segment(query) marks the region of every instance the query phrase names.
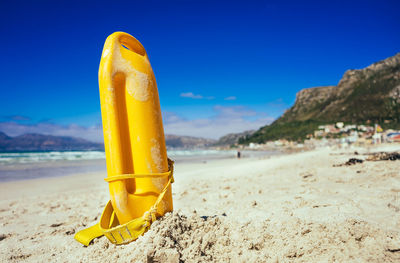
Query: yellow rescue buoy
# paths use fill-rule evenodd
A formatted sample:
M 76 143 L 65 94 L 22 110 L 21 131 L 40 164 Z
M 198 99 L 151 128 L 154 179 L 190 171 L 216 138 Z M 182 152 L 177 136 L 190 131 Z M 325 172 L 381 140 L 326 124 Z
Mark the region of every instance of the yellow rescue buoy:
M 104 234 L 114 243 L 120 244 L 130 242 L 146 231 L 150 224 L 158 217 L 173 209 L 171 189 L 173 162 L 167 158 L 165 141 L 158 93 L 155 78 L 146 51 L 139 41 L 129 34 L 121 32 L 116 32 L 109 36 L 104 45 L 99 71 L 99 83 L 104 139 L 108 176 L 105 180 L 109 183 L 111 201 L 104 210 L 100 223 L 90 228 L 78 232 L 75 237 L 81 243 L 88 245 L 93 238 Z

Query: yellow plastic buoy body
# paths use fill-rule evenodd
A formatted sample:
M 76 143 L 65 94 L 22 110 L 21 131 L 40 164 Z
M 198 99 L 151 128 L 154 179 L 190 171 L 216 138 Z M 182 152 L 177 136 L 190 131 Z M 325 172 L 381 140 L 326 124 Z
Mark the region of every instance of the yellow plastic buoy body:
M 103 48 L 99 71 L 99 83 L 104 139 L 108 177 L 127 174 L 147 174 L 168 172 L 168 165 L 163 127 L 158 92 L 155 78 L 146 51 L 139 41 L 129 34 L 117 31 L 108 37 Z M 121 225 L 141 216 L 150 209 L 169 179 L 165 176 L 109 181 L 109 187 L 111 203 Z M 163 215 L 173 209 L 171 190 L 170 185 L 157 210 L 157 215 Z

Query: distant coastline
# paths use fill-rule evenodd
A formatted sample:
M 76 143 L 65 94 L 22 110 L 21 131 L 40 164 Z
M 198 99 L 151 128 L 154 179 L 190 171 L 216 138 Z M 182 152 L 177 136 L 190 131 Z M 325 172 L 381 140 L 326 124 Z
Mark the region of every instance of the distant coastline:
M 106 174 L 106 164 L 104 151 L 52 151 L 48 152 L 30 152 L 8 153 L 0 153 L 0 182 L 16 181 L 33 179 L 47 177 L 52 177 L 65 176 L 73 174 L 80 174 L 98 172 Z M 173 159 L 176 163 L 206 163 L 212 161 L 227 159 L 232 159 L 236 158 L 236 150 L 195 149 L 189 150 L 181 149 L 171 150 L 167 151 L 169 157 Z M 242 151 L 242 158 L 263 158 L 281 153 L 276 151 Z
M 39 134 L 25 134 L 13 137 L 9 136 L 1 131 L 0 134 L 0 152 L 32 152 L 61 151 L 76 151 L 99 150 L 104 150 L 104 147 L 102 143 L 91 142 L 80 138 L 69 137 L 63 136 L 58 136 Z
M 0 131 L 0 153 L 11 153 L 34 152 L 45 152 L 58 151 L 62 152 L 71 151 L 104 151 L 104 144 L 102 143 L 89 141 L 81 138 L 62 136 L 57 136 L 41 134 L 23 134 L 18 136 L 12 137 Z M 207 148 L 215 146 L 217 144 L 217 140 L 189 136 L 165 135 L 165 139 L 167 148 L 178 149 L 188 149 Z

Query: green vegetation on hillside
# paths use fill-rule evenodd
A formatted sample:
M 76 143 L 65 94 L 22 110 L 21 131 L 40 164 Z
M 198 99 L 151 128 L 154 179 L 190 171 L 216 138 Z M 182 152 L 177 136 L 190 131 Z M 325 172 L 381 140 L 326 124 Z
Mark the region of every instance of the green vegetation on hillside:
M 268 126 L 264 126 L 252 135 L 243 137 L 239 139 L 239 144 L 247 144 L 251 142 L 258 143 L 263 143 L 267 141 L 271 141 L 280 139 L 284 139 L 294 141 L 303 141 L 308 134 L 312 134 L 318 127 L 320 125 L 325 124 L 317 121 L 310 120 L 305 121 L 281 122 L 277 121 Z
M 400 79 L 389 77 L 396 72 L 400 72 L 400 65 L 398 65 L 385 71 L 379 71 L 366 78 L 362 78 L 353 85 L 352 91 L 345 99 L 341 106 L 346 108 L 346 110 L 341 112 L 340 116 L 332 116 L 345 121 L 347 121 L 355 123 L 364 122 L 368 120 L 374 123 L 384 123 L 385 120 L 389 121 L 395 125 L 400 122 L 400 105 L 395 98 L 387 95 L 398 85 L 400 85 Z
M 346 72 L 343 83 L 341 83 L 336 87 L 322 87 L 300 91 L 298 95 L 294 106 L 273 123 L 261 128 L 253 134 L 240 138 L 239 144 L 247 144 L 251 142 L 260 143 L 281 139 L 285 139 L 295 141 L 301 141 L 307 138 L 307 135 L 313 134 L 319 125 L 329 124 L 333 124 L 337 122 L 344 122 L 350 124 L 365 124 L 372 125 L 376 123 L 381 125 L 385 129 L 400 129 L 400 53 L 397 55 L 365 69 Z

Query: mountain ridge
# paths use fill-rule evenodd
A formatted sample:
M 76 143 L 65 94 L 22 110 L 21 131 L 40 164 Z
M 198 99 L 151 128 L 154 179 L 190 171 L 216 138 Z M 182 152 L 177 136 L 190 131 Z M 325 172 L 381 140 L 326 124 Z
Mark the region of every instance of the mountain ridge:
M 347 70 L 336 86 L 326 86 L 309 88 L 301 90 L 296 94 L 296 100 L 293 106 L 289 109 L 280 117 L 271 124 L 260 128 L 253 135 L 240 138 L 240 143 L 244 144 L 252 142 L 262 143 L 271 140 L 281 139 L 296 140 L 302 140 L 321 124 L 334 123 L 340 121 L 347 123 L 359 124 L 366 123 L 378 123 L 385 126 L 397 127 L 400 126 L 400 53 L 397 54 L 384 60 L 374 63 L 363 69 Z
M 256 130 L 248 130 L 243 132 L 237 133 L 230 133 L 223 136 L 218 139 L 214 144 L 216 146 L 232 146 L 236 145 L 239 141 L 239 139 L 243 137 L 252 135 L 255 131 Z
M 23 134 L 18 136 L 13 137 L 9 136 L 2 132 L 0 132 L 0 152 L 37 151 L 56 151 L 79 150 L 104 150 L 103 144 L 88 141 L 84 139 L 72 137 L 64 136 L 60 136 L 46 135 L 34 133 Z
M 79 151 L 96 150 L 103 151 L 104 147 L 103 143 L 92 142 L 81 138 L 64 136 L 57 136 L 32 133 L 23 134 L 18 136 L 12 137 L 0 131 L 0 152 L 13 152 L 46 151 Z M 168 148 L 199 148 L 211 146 L 216 142 L 216 140 L 189 136 L 165 135 L 166 143 Z

